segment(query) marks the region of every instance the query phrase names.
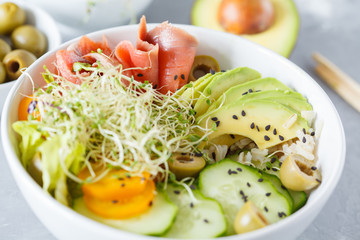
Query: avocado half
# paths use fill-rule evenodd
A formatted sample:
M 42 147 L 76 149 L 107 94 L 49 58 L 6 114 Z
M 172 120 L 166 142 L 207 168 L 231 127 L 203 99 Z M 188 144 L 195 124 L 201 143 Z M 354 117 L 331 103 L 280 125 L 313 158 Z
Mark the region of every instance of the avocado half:
M 260 33 L 249 35 L 239 35 L 245 38 L 264 46 L 278 53 L 283 56 L 288 57 L 290 54 L 296 42 L 299 28 L 299 17 L 296 6 L 292 0 L 270 0 L 273 4 L 275 12 L 275 20 L 271 27 Z M 222 0 L 196 0 L 192 8 L 191 19 L 193 25 L 223 31 L 225 30 L 218 21 L 218 10 Z

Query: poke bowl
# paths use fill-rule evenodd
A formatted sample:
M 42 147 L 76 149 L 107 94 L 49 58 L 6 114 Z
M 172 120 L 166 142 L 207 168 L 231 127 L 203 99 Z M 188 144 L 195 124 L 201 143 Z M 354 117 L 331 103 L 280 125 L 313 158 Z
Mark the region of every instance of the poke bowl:
M 27 202 L 41 222 L 59 239 L 174 239 L 179 238 L 200 239 L 217 237 L 221 239 L 294 239 L 309 226 L 319 213 L 329 198 L 340 178 L 345 161 L 345 140 L 342 124 L 335 108 L 326 94 L 309 75 L 288 60 L 260 46 L 233 35 L 192 26 L 163 23 L 146 25 L 142 20 L 141 25 L 131 25 L 107 29 L 89 34 L 85 37 L 75 39 L 66 43 L 44 55 L 27 70 L 11 90 L 6 100 L 2 114 L 1 131 L 2 143 L 9 166 L 18 185 Z M 43 96 L 53 95 L 59 87 L 58 98 L 79 99 L 83 91 L 105 89 L 111 92 L 116 88 L 118 92 L 134 94 L 123 98 L 120 102 L 136 101 L 129 103 L 130 108 L 124 112 L 120 107 L 116 109 L 117 116 L 124 119 L 116 120 L 119 126 L 126 121 L 129 112 L 136 108 L 133 112 L 141 121 L 146 121 L 143 110 L 150 105 L 157 109 L 165 109 L 168 105 L 167 115 L 149 121 L 155 127 L 143 131 L 148 133 L 164 122 L 179 121 L 188 124 L 173 135 L 183 131 L 193 137 L 182 138 L 196 143 L 196 151 L 189 153 L 180 152 L 178 160 L 173 153 L 166 153 L 164 158 L 173 160 L 162 162 L 152 168 L 129 161 L 133 164 L 117 165 L 112 161 L 119 152 L 112 149 L 105 165 L 107 172 L 102 176 L 107 181 L 107 173 L 112 173 L 120 183 L 119 188 L 139 186 L 126 191 L 119 190 L 119 194 L 124 198 L 124 194 L 135 194 L 142 187 L 140 198 L 134 195 L 128 199 L 137 199 L 135 205 L 117 198 L 106 187 L 96 188 L 96 181 L 90 177 L 97 174 L 95 166 L 92 173 L 84 163 L 83 158 L 77 158 L 79 152 L 89 154 L 90 150 L 86 151 L 73 140 L 71 145 L 76 151 L 66 155 L 67 149 L 56 147 L 64 138 L 50 137 L 57 125 L 67 126 L 57 120 L 46 121 L 45 117 L 53 111 L 64 120 L 78 115 L 64 110 L 76 107 L 73 102 L 62 105 L 47 98 L 42 106 L 39 99 Z M 287 143 L 285 148 L 273 150 L 265 154 L 264 168 L 258 169 L 253 167 L 255 162 L 247 162 L 247 157 L 250 153 L 254 158 L 257 150 L 235 150 L 225 147 L 226 151 L 221 156 L 221 151 L 209 149 L 201 145 L 210 139 L 215 139 L 216 132 L 225 131 L 232 140 L 233 134 L 246 130 L 236 128 L 238 122 L 246 120 L 259 105 L 250 105 L 255 102 L 261 102 L 259 117 L 255 125 L 252 119 L 245 124 L 252 134 L 243 133 L 251 139 L 253 135 L 254 141 L 247 142 L 245 146 L 255 146 L 267 148 L 272 141 L 284 142 L 290 131 L 293 125 L 300 124 L 303 118 L 273 101 L 254 99 L 241 102 L 240 110 L 237 105 L 241 96 L 255 96 L 255 92 L 262 94 L 251 87 L 241 94 L 235 94 L 235 101 L 230 95 L 220 92 L 218 96 L 222 101 L 209 103 L 208 99 L 225 86 L 218 85 L 210 91 L 207 85 L 202 93 L 198 95 L 194 107 L 192 89 L 203 81 L 215 81 L 215 76 L 233 76 L 234 72 L 243 76 L 246 71 L 246 77 L 254 73 L 253 81 L 265 78 L 267 82 L 276 80 L 276 92 L 285 84 L 284 94 L 301 94 L 301 104 L 305 104 L 317 117 L 313 114 L 311 127 L 302 127 L 293 132 L 293 138 L 300 138 Z M 182 54 L 192 48 L 195 56 L 210 56 L 217 61 L 221 68 L 216 71 L 212 70 L 195 81 L 187 83 L 188 73 L 184 74 L 185 68 L 180 66 L 171 77 L 171 81 L 186 81 L 182 86 L 163 85 L 159 90 L 168 89 L 176 93 L 161 95 L 156 89 L 157 85 L 147 81 L 135 80 L 152 74 L 148 70 L 157 65 L 151 50 L 159 48 L 159 57 L 166 43 L 152 44 L 149 36 L 158 30 L 159 26 L 180 32 L 181 38 L 193 43 L 186 43 L 184 48 L 180 48 Z M 275 186 L 279 180 L 283 166 L 279 162 L 289 162 L 291 158 L 281 159 L 282 155 L 275 155 L 279 151 L 283 153 L 313 140 L 314 161 L 310 170 L 318 173 L 311 183 L 311 188 L 298 188 L 304 198 L 296 211 L 292 210 L 295 203 L 284 197 L 286 188 L 293 189 L 283 182 L 276 188 Z M 261 216 L 265 215 L 265 227 L 239 234 L 238 229 L 234 231 L 233 222 L 240 203 L 242 207 L 246 202 L 254 202 Z M 93 77 L 100 78 L 107 76 L 107 72 L 96 72 L 108 63 L 122 54 L 116 51 L 102 58 L 107 53 L 103 43 L 111 49 L 126 49 L 130 51 L 123 55 L 121 67 L 116 69 L 115 74 L 120 73 L 124 81 L 117 81 L 108 87 L 106 82 L 101 81 L 93 88 L 89 86 L 95 82 Z M 65 128 L 71 130 L 67 136 L 71 135 L 98 111 L 109 112 L 109 106 L 115 105 L 111 95 L 102 96 L 92 92 L 84 96 L 88 104 L 104 102 L 100 110 L 81 110 L 82 121 L 75 123 L 74 127 Z M 79 54 L 80 42 L 90 40 L 97 44 L 95 49 L 87 52 L 93 60 L 92 64 L 75 60 L 68 69 L 61 61 L 70 52 Z M 205 164 L 193 175 L 189 175 L 189 170 L 179 173 L 172 163 L 177 161 L 181 163 L 196 162 L 200 157 Z M 31 144 L 37 135 L 42 143 L 35 147 L 42 154 L 38 158 L 33 150 L 28 160 L 24 160 L 26 144 Z M 127 62 L 123 59 L 131 59 L 132 50 L 144 56 L 145 61 L 150 61 L 152 67 L 141 65 L 130 65 L 136 61 Z M 70 155 L 73 162 L 82 163 L 81 167 L 73 165 L 50 165 L 46 157 L 54 159 L 64 156 L 67 162 Z M 260 125 L 261 119 L 275 119 L 282 111 L 289 112 L 285 120 L 279 124 L 275 123 Z M 34 161 L 39 158 L 42 172 L 40 176 L 30 169 L 25 161 Z M 20 121 L 20 109 L 24 98 L 31 98 L 25 110 L 28 121 Z M 192 123 L 209 131 L 206 136 L 191 135 Z M 125 169 L 130 166 L 145 166 L 147 173 L 139 176 Z M 55 185 L 51 180 L 51 169 L 61 169 L 69 171 L 58 175 L 66 178 L 57 177 Z M 73 179 L 82 182 L 72 193 L 63 194 L 65 184 L 65 192 L 72 187 L 68 186 Z M 206 112 L 203 118 L 195 118 L 203 108 L 195 108 L 202 102 L 212 111 Z M 40 127 L 48 132 L 44 135 L 36 133 L 41 128 L 25 127 L 39 122 L 50 124 Z M 280 171 L 280 175 L 274 182 L 268 179 L 266 170 Z M 119 206 L 119 212 L 111 207 L 106 213 L 101 209 L 96 208 L 103 203 Z M 139 104 L 134 96 L 141 98 L 153 93 L 150 102 Z M 165 147 L 154 150 L 158 153 L 151 156 L 150 161 L 152 165 L 154 160 L 163 156 L 159 149 L 167 151 Z M 93 126 L 94 131 L 101 131 L 102 124 L 112 117 L 107 117 Z M 251 186 L 262 193 L 256 196 L 249 192 Z M 177 115 L 183 105 L 189 108 L 185 111 L 185 115 Z M 74 88 L 76 97 L 67 94 L 67 90 Z M 167 61 L 174 59 L 179 62 L 183 58 L 172 55 Z M 240 175 L 246 172 L 250 178 L 241 179 Z M 111 131 L 105 131 L 109 138 L 115 138 Z M 133 149 L 122 153 L 129 154 L 137 149 L 135 143 Z M 190 100 L 182 97 L 190 90 Z M 235 193 L 228 193 L 229 186 L 236 189 Z M 141 159 L 146 159 L 147 154 L 139 153 L 135 157 L 141 155 Z M 94 166 L 97 161 L 91 159 L 87 164 Z M 35 96 L 34 89 L 40 89 L 41 94 Z M 196 215 L 192 215 L 191 209 L 199 209 Z M 161 79 L 161 67 L 158 67 L 159 77 L 154 80 Z M 111 199 L 102 199 L 106 194 L 111 194 Z M 162 175 L 157 171 L 152 174 L 152 169 L 160 169 Z M 169 131 L 179 125 L 172 123 Z M 158 198 L 162 198 L 164 204 L 160 206 Z M 84 86 L 84 82 L 89 84 L 79 90 L 77 86 Z M 141 139 L 147 138 L 141 135 L 139 144 L 144 144 Z M 133 44 L 143 50 L 137 52 Z M 266 117 L 262 115 L 270 109 L 272 109 Z M 270 199 L 278 199 L 268 206 Z M 171 38 L 177 34 L 168 34 L 164 35 Z M 226 103 L 226 97 L 235 102 Z M 192 66 L 191 57 L 185 56 Z M 126 69 L 133 70 L 132 74 L 126 73 Z M 277 208 L 276 213 L 271 213 L 273 207 Z M 59 79 L 64 82 L 53 85 Z M 102 100 L 90 100 L 100 96 Z M 25 138 L 25 132 L 33 133 Z M 236 201 L 226 205 L 232 198 Z M 279 163 L 278 167 L 272 166 L 275 162 Z M 66 183 L 57 188 L 59 182 Z M 172 134 L 169 141 L 175 141 Z M 118 221 L 114 215 L 121 215 Z M 221 104 L 212 108 L 213 103 Z M 163 124 L 160 129 L 168 129 Z M 82 135 L 86 135 L 89 130 L 85 130 Z M 170 117 L 169 112 L 178 118 Z M 228 114 L 231 121 L 225 120 Z M 63 81 L 65 75 L 69 82 Z M 153 188 L 156 182 L 156 194 Z M 128 218 L 126 214 L 135 214 Z M 82 112 L 89 112 L 85 117 Z M 104 149 L 100 143 L 100 151 Z M 297 172 L 301 168 L 298 163 Z M 225 194 L 226 198 L 218 197 Z M 127 171 L 121 173 L 112 171 Z M 125 209 L 123 204 L 129 204 Z M 157 106 L 154 102 L 162 103 Z M 223 181 L 228 185 L 221 185 Z M 181 201 L 176 198 L 182 196 Z M 285 203 L 285 207 L 278 202 Z M 49 108 L 42 109 L 43 105 Z M 72 200 L 69 204 L 69 195 Z M 130 139 L 136 138 L 134 134 Z M 235 159 L 230 158 L 235 154 Z M 276 217 L 276 221 L 270 220 Z M 186 204 L 182 207 L 181 202 Z M 237 109 L 238 113 L 232 111 Z M 133 128 L 137 126 L 134 122 Z M 114 70 L 110 64 L 110 69 Z

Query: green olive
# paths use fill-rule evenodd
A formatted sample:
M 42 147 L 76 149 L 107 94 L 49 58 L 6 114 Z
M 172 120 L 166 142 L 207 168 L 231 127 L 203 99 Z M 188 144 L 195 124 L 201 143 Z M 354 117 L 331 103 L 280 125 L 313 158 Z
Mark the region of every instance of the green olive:
M 315 167 L 310 165 L 309 161 L 304 158 L 300 155 L 295 154 L 291 154 L 285 159 L 280 168 L 280 179 L 283 185 L 287 188 L 296 191 L 302 191 L 309 190 L 317 186 L 320 182 L 321 176 L 319 170 Z
M 218 72 L 220 71 L 220 67 L 216 59 L 210 56 L 204 55 L 200 55 L 195 57 L 190 73 L 189 78 L 189 82 L 194 81 L 195 81 L 199 78 L 211 72 L 213 73 Z
M 9 79 L 14 80 L 18 78 L 21 74 L 22 73 L 22 69 L 30 66 L 37 58 L 30 52 L 25 50 L 19 49 L 12 51 L 5 56 L 3 60 L 6 70 Z
M 8 2 L 6 2 L 0 5 L 0 34 L 9 34 L 17 27 L 25 23 L 26 18 L 26 14 L 24 10 L 14 3 Z
M 268 225 L 268 223 L 265 217 L 251 201 L 247 201 L 244 206 L 240 209 L 236 215 L 234 222 L 234 227 L 235 231 L 239 234 L 248 232 L 256 230 L 264 227 Z
M 39 57 L 45 53 L 47 49 L 47 41 L 45 35 L 33 26 L 29 25 L 25 25 L 18 27 L 13 31 L 11 35 L 11 39 L 13 44 L 16 49 L 24 49 L 28 51 L 33 53 L 36 57 Z
M 9 53 L 11 51 L 11 47 L 10 46 L 7 42 L 2 39 L 0 39 L 0 61 L 2 61 L 5 55 Z
M 168 163 L 170 171 L 174 173 L 177 178 L 178 179 L 182 179 L 188 177 L 193 177 L 197 176 L 200 171 L 205 167 L 206 163 L 206 161 L 201 157 L 196 156 L 192 153 L 174 153 L 172 159 L 170 159 Z
M 4 83 L 6 80 L 6 70 L 4 65 L 1 61 L 0 64 L 0 83 Z

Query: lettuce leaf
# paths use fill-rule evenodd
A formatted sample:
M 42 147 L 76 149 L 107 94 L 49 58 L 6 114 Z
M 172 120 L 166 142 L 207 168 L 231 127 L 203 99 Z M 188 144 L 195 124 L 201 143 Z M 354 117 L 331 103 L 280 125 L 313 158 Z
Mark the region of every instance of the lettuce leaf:
M 15 131 L 21 136 L 21 140 L 19 146 L 20 151 L 21 155 L 21 161 L 26 170 L 29 164 L 36 152 L 38 147 L 44 142 L 46 138 L 45 139 L 44 133 L 43 133 L 37 129 L 37 124 L 29 121 L 18 121 L 12 124 L 12 126 L 14 130 Z

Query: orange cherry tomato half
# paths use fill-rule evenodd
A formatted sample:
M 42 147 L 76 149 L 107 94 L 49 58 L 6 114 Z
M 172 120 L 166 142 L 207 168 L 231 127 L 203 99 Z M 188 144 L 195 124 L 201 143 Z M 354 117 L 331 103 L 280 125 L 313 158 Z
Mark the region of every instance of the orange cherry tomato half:
M 36 98 L 32 95 L 28 96 L 25 96 L 21 101 L 19 105 L 18 112 L 18 118 L 20 121 L 24 121 L 28 120 L 28 116 L 31 115 L 37 120 L 40 121 L 41 119 L 40 112 L 36 109 L 37 107 L 37 102 Z
M 84 195 L 84 200 L 85 204 L 89 210 L 102 217 L 112 219 L 124 219 L 134 217 L 147 211 L 151 207 L 155 194 L 155 184 L 153 180 L 149 180 L 146 185 L 145 190 L 141 193 L 133 197 L 120 200 L 106 200 L 106 201 L 91 197 L 87 195 Z
M 99 200 L 121 200 L 125 198 L 131 198 L 143 192 L 145 188 L 150 177 L 150 173 L 144 172 L 142 177 L 136 176 L 130 176 L 128 172 L 124 170 L 112 170 L 104 177 L 98 181 L 93 183 L 84 183 L 82 186 L 82 190 L 84 194 L 90 197 L 95 198 Z M 79 178 L 83 179 L 87 179 L 90 175 L 89 171 L 86 169 L 79 173 Z

